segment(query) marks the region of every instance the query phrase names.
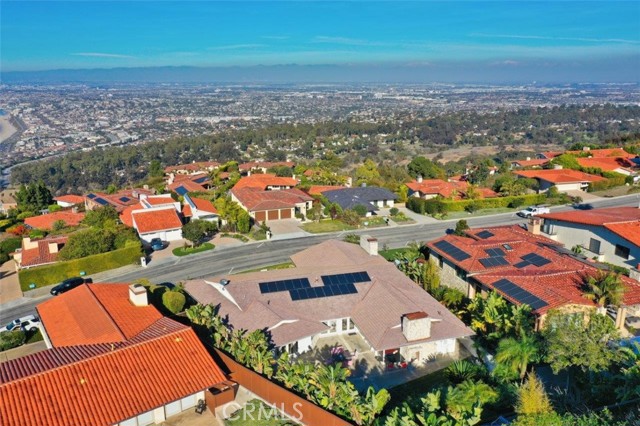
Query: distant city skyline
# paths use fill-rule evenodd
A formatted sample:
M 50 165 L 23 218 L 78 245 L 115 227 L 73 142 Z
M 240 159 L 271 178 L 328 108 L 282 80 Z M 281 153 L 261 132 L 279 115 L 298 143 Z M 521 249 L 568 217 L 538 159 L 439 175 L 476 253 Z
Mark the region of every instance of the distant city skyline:
M 412 76 L 406 80 L 441 80 L 448 76 L 465 81 L 491 81 L 504 76 L 505 81 L 534 80 L 551 81 L 640 82 L 640 3 L 635 1 L 619 2 L 550 2 L 481 2 L 459 1 L 437 2 L 230 2 L 114 1 L 39 2 L 2 0 L 0 65 L 2 73 L 67 69 L 91 69 L 164 67 L 249 68 L 260 66 L 333 66 L 334 75 L 326 75 L 327 81 L 352 80 L 348 73 L 364 68 L 363 81 L 393 80 L 395 72 Z

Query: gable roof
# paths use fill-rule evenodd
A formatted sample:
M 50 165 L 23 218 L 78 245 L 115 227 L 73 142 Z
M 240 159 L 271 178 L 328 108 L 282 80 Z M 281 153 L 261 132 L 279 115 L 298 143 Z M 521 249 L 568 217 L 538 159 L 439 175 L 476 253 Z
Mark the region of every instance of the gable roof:
M 310 195 L 321 195 L 323 192 L 333 190 L 345 188 L 344 186 L 328 185 L 312 185 L 306 192 Z
M 60 211 L 37 216 L 29 217 L 24 220 L 25 225 L 35 229 L 49 230 L 53 229 L 55 222 L 62 221 L 68 226 L 78 226 L 85 217 L 85 213 L 75 213 L 68 210 L 66 211 Z
M 151 209 L 132 212 L 132 218 L 134 226 L 138 231 L 140 233 L 147 233 L 177 229 L 182 227 L 182 221 L 173 207 L 158 209 Z
M 182 212 L 185 217 L 192 217 L 193 213 L 192 204 L 199 211 L 204 213 L 219 214 L 216 208 L 211 201 L 199 198 L 191 197 L 189 195 L 185 195 L 184 199 L 185 201 Z
M 163 317 L 153 305 L 143 306 L 135 306 L 129 302 L 129 286 L 125 284 L 85 284 L 78 287 L 40 304 L 36 308 L 52 344 L 54 347 L 120 342 L 130 339 Z
M 174 181 L 174 182 L 168 186 L 168 189 L 180 195 L 183 195 L 189 192 L 202 192 L 206 191 L 204 186 L 188 179 L 183 180 Z
M 546 164 L 551 160 L 548 159 L 530 159 L 526 160 L 516 160 L 512 161 L 512 164 L 516 164 L 520 166 L 521 167 L 531 167 L 542 166 Z
M 257 188 L 246 187 L 238 189 L 234 187 L 231 192 L 248 211 L 261 211 L 265 210 L 293 208 L 298 204 L 313 201 L 313 198 L 296 188 L 270 191 L 271 190 L 261 190 Z
M 398 198 L 395 194 L 385 188 L 375 187 L 355 187 L 353 188 L 345 188 L 323 192 L 323 194 L 330 202 L 334 202 L 340 205 L 344 209 L 350 209 L 358 205 L 363 205 L 370 211 L 374 211 L 378 208 L 372 204 L 373 201 L 394 200 Z
M 540 170 L 536 170 L 514 171 L 515 174 L 522 177 L 539 179 L 556 184 L 568 183 L 591 182 L 601 181 L 605 178 L 598 176 L 570 169 L 542 169 Z
M 116 424 L 140 414 L 208 388 L 225 380 L 224 375 L 191 329 L 167 318 L 161 318 L 138 338 L 117 346 L 102 344 L 51 349 L 0 364 L 0 415 L 4 426 L 68 426 L 104 426 Z M 183 360 L 176 363 L 170 360 Z
M 633 158 L 634 155 L 626 152 L 623 148 L 606 148 L 602 149 L 591 149 L 571 151 L 567 151 L 568 154 L 578 155 L 583 154 L 587 154 L 592 157 L 597 158 L 616 157 L 629 158 Z
M 59 250 L 67 242 L 68 238 L 67 236 L 60 236 L 58 237 L 51 237 L 38 240 L 32 242 L 37 242 L 37 247 L 28 249 L 25 249 L 25 239 L 22 240 L 22 245 L 20 267 L 24 268 L 53 263 L 56 262 Z M 55 244 L 56 248 L 56 251 L 51 252 L 49 244 Z
M 138 203 L 141 194 L 152 195 L 153 191 L 142 188 L 135 188 L 133 189 L 125 189 L 113 194 L 108 194 L 97 192 L 87 194 L 84 198 L 86 202 L 96 204 L 100 206 L 112 205 L 119 213 L 128 206 Z
M 256 161 L 258 162 L 248 162 L 239 164 L 238 169 L 242 172 L 249 171 L 256 168 L 260 168 L 267 169 L 279 166 L 282 166 L 292 168 L 295 166 L 295 163 L 286 161 L 282 162 L 262 162 Z
M 185 288 L 198 302 L 219 305 L 220 315 L 227 316 L 232 326 L 249 330 L 266 328 L 270 330 L 275 344 L 279 346 L 317 334 L 327 329 L 324 320 L 351 317 L 364 337 L 378 350 L 395 348 L 410 344 L 403 335 L 400 325 L 404 314 L 424 311 L 433 319 L 431 341 L 468 336 L 474 334 L 461 321 L 397 269 L 394 264 L 379 256 L 371 256 L 357 245 L 335 240 L 329 240 L 297 253 L 290 257 L 297 267 L 287 269 L 249 273 L 224 277 L 231 280 L 222 290 L 217 290 L 216 285 L 222 277 L 189 281 L 185 284 Z M 321 276 L 328 275 L 366 272 L 369 280 L 355 283 L 356 293 L 343 294 L 306 299 L 294 300 L 289 291 L 261 292 L 260 283 L 294 279 L 306 279 L 312 288 L 328 286 Z M 234 299 L 234 304 L 225 294 Z
M 243 177 L 235 184 L 233 189 L 251 188 L 255 188 L 263 190 L 267 189 L 270 186 L 278 186 L 295 187 L 298 183 L 298 181 L 289 177 L 279 177 L 273 174 L 253 174 L 249 176 Z
M 83 197 L 78 195 L 68 194 L 69 195 L 64 195 L 56 197 L 54 197 L 54 200 L 66 203 L 75 204 L 80 204 L 84 202 L 84 198 Z
M 575 160 L 583 167 L 594 168 L 598 168 L 604 171 L 614 171 L 620 169 L 632 169 L 637 167 L 637 164 L 626 158 L 622 157 L 599 157 L 589 158 L 579 157 Z

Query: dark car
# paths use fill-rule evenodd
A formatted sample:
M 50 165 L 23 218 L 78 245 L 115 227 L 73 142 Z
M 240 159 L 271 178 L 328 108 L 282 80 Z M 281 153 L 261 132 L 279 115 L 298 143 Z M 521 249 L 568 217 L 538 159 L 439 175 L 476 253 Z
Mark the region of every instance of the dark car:
M 84 283 L 85 283 L 85 279 L 81 277 L 73 277 L 65 280 L 51 289 L 50 293 L 55 296 L 68 291 Z
M 154 251 L 161 250 L 164 248 L 164 244 L 162 240 L 159 238 L 153 238 L 150 242 L 151 247 Z

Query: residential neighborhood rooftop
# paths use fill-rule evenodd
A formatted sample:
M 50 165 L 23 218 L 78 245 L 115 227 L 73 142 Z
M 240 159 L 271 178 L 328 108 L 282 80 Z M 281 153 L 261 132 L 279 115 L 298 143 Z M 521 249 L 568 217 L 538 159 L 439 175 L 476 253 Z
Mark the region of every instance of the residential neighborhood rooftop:
M 74 212 L 70 210 L 65 211 L 62 211 L 29 217 L 24 220 L 25 225 L 33 229 L 50 230 L 54 228 L 55 223 L 59 221 L 64 222 L 65 226 L 78 226 L 85 217 L 85 213 L 79 212 Z
M 541 179 L 556 184 L 565 183 L 594 182 L 604 180 L 603 177 L 590 174 L 570 169 L 541 169 L 539 170 L 528 170 L 520 171 L 518 170 L 514 171 L 515 174 L 523 177 Z
M 132 220 L 139 233 L 148 233 L 166 230 L 177 229 L 182 227 L 182 222 L 175 209 L 173 206 L 165 208 L 149 209 L 132 212 Z

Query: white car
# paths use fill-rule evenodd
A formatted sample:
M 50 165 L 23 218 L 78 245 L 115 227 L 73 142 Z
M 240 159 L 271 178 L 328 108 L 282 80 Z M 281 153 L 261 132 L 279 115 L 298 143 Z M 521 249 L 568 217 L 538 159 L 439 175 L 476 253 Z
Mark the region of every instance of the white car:
M 19 330 L 28 331 L 38 328 L 41 324 L 39 320 L 35 315 L 29 315 L 12 321 L 4 327 L 0 328 L 0 332 L 11 331 Z

